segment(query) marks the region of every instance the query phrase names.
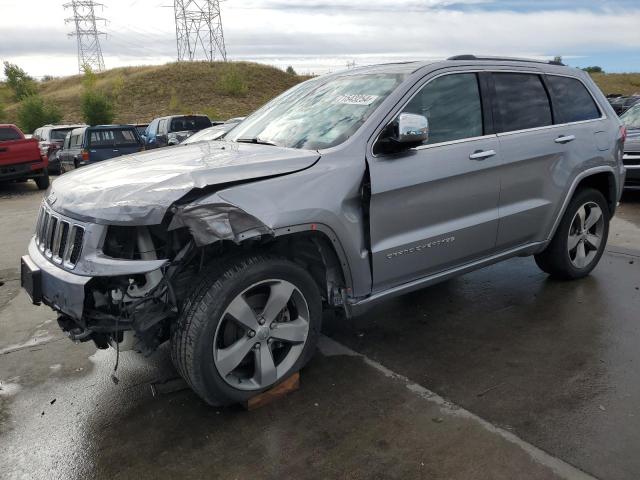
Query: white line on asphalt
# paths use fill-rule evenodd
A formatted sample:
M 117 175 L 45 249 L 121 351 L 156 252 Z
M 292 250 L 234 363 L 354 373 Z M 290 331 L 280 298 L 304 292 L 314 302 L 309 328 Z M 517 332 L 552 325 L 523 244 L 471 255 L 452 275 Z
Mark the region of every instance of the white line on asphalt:
M 402 381 L 409 390 L 424 399 L 440 406 L 447 414 L 470 419 L 476 422 L 485 429 L 520 447 L 536 462 L 547 467 L 560 477 L 572 480 L 597 480 L 596 478 L 556 457 L 527 442 L 510 432 L 494 425 L 469 411 L 446 400 L 435 393 L 403 376 L 390 370 L 383 365 L 363 355 L 356 352 L 328 337 L 321 335 L 318 346 L 321 353 L 326 356 L 353 356 L 362 358 L 364 362 L 388 377 Z

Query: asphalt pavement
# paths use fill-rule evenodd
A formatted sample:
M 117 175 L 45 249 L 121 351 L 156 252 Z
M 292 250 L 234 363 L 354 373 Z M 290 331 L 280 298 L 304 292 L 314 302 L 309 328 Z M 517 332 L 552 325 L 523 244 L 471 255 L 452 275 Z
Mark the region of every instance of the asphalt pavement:
M 33 229 L 41 194 L 32 183 L 0 185 L 0 478 L 226 478 L 335 478 L 514 479 L 593 478 L 629 480 L 640 478 L 640 368 L 640 325 L 640 194 L 627 194 L 613 223 L 608 251 L 591 277 L 577 282 L 556 282 L 541 273 L 530 258 L 514 259 L 387 302 L 363 316 L 348 320 L 339 315 L 326 317 L 320 351 L 301 374 L 301 390 L 256 411 L 247 412 L 238 407 L 217 409 L 208 407 L 177 380 L 166 346 L 147 359 L 129 351 L 122 354 L 117 386 L 110 378 L 115 360 L 114 351 L 98 351 L 90 344 L 73 345 L 58 329 L 53 311 L 32 305 L 19 287 L 19 262 Z

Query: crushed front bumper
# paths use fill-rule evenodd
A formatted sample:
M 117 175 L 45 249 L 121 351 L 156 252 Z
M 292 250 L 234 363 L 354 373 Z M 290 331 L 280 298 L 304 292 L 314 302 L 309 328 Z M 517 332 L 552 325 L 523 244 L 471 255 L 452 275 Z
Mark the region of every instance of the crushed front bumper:
M 50 262 L 37 247 L 34 237 L 29 243 L 28 254 L 21 258 L 21 284 L 30 296 L 35 304 L 44 303 L 54 309 L 69 316 L 78 322 L 82 319 L 85 294 L 85 285 L 91 280 L 91 276 L 82 276 L 66 271 Z

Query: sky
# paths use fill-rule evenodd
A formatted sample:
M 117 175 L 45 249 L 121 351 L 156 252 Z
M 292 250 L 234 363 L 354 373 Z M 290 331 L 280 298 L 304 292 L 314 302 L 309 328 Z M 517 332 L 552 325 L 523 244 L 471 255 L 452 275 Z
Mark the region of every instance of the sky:
M 299 73 L 320 74 L 345 68 L 349 61 L 359 65 L 395 61 L 439 59 L 458 54 L 492 55 L 549 58 L 560 55 L 567 64 L 578 67 L 597 65 L 609 72 L 640 71 L 640 0 L 259 0 L 223 0 L 221 4 L 228 59 L 256 61 L 284 68 L 291 64 Z M 34 77 L 71 75 L 78 72 L 76 42 L 67 35 L 73 27 L 64 20 L 71 14 L 62 7 L 64 0 L 0 0 L 0 60 L 18 64 Z M 172 0 L 100 0 L 105 8 L 98 8 L 97 14 L 108 21 L 98 26 L 108 34 L 100 39 L 106 67 L 166 63 L 176 60 L 175 30 Z

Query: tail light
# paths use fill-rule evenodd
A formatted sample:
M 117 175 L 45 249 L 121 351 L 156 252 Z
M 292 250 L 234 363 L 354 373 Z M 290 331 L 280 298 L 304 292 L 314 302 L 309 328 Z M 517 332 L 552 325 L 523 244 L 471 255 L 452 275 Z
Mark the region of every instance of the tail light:
M 81 154 L 82 156 L 82 160 L 86 162 L 87 160 L 88 162 L 90 158 L 89 151 L 87 150 L 82 150 Z
M 627 130 L 625 126 L 621 126 L 620 129 L 620 136 L 623 144 L 625 143 L 627 136 Z

